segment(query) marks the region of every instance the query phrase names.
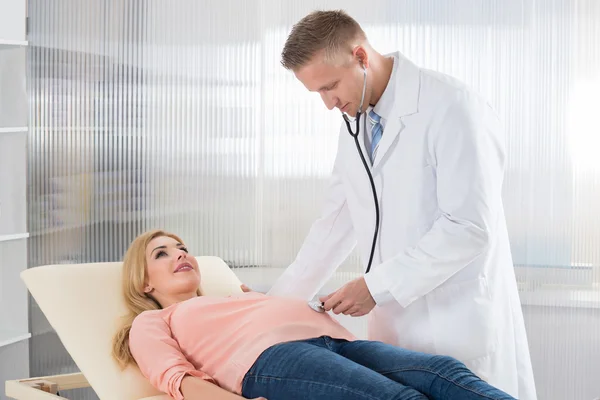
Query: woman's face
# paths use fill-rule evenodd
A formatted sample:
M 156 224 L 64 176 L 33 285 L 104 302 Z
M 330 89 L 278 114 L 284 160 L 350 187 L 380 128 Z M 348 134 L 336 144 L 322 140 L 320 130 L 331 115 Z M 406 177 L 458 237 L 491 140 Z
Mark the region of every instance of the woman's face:
M 164 236 L 153 239 L 148 245 L 146 249 L 147 277 L 145 284 L 144 292 L 152 296 L 165 308 L 175 303 L 195 297 L 200 283 L 200 273 L 196 258 L 189 255 L 186 247 L 173 238 Z

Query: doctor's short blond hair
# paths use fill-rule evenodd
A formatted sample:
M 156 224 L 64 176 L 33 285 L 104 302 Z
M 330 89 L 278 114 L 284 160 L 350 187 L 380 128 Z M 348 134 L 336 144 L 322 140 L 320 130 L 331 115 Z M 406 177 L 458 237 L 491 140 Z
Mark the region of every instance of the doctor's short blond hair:
M 334 10 L 332 11 L 315 11 L 307 15 L 294 25 L 290 34 L 287 39 L 282 52 L 282 65 L 289 70 L 296 70 L 305 65 L 319 52 L 324 51 L 326 61 L 334 60 L 344 49 L 352 53 L 352 47 L 358 41 L 366 40 L 366 35 L 356 20 L 355 20 L 342 10 Z

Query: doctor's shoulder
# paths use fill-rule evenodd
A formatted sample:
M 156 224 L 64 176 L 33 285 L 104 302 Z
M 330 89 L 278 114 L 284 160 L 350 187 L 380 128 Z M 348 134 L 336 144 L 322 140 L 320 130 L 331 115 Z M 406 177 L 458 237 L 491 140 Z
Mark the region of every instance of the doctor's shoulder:
M 472 143 L 487 143 L 500 153 L 504 153 L 504 126 L 497 112 L 487 99 L 479 93 L 454 78 L 441 74 L 436 74 L 422 80 L 422 89 L 419 112 L 423 111 L 427 129 L 426 134 L 429 152 L 432 158 L 432 162 L 435 166 L 436 148 L 441 142 L 446 143 L 448 138 L 452 137 L 456 142 L 451 146 L 456 150 L 459 143 L 466 144 L 465 140 Z
M 453 76 L 436 71 L 420 68 L 420 106 L 427 108 L 428 105 L 440 112 L 452 105 L 473 108 L 487 108 L 493 111 L 493 108 L 489 101 L 480 93 L 466 83 Z
M 465 83 L 454 77 L 440 72 L 425 69 L 421 69 L 420 87 L 419 96 L 419 111 L 428 114 L 435 126 L 435 120 L 441 119 L 446 123 L 450 120 L 455 120 L 454 116 L 468 116 L 475 118 L 491 116 L 499 121 L 498 116 L 494 108 L 486 98 L 480 93 Z

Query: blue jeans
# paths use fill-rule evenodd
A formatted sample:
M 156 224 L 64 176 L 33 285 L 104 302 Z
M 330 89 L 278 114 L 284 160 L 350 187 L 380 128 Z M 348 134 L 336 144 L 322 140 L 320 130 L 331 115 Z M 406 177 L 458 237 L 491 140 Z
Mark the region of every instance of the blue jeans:
M 265 397 L 269 400 L 412 400 L 418 399 L 471 400 L 502 400 L 514 398 L 488 384 L 476 376 L 463 364 L 453 358 L 410 351 L 380 342 L 339 340 L 328 337 L 320 337 L 306 340 L 282 343 L 271 347 L 263 352 L 244 377 L 242 395 L 247 398 Z

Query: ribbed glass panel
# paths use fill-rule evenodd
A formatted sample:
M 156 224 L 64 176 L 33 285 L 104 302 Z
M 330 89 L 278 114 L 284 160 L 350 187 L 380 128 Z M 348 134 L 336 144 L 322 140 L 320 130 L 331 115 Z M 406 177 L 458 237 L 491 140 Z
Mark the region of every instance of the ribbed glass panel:
M 598 159 L 600 99 L 600 4 L 597 0 L 391 1 L 362 2 L 353 0 L 286 2 L 271 0 L 235 1 L 30 0 L 29 67 L 30 116 L 29 199 L 29 265 L 120 260 L 130 241 L 143 230 L 158 227 L 180 234 L 195 254 L 218 255 L 237 268 L 236 272 L 251 286 L 267 288 L 278 273 L 292 261 L 319 210 L 335 154 L 340 115 L 326 110 L 318 95 L 309 93 L 279 62 L 280 51 L 293 23 L 315 8 L 343 8 L 360 21 L 377 51 L 400 51 L 421 66 L 454 75 L 484 94 L 500 113 L 506 128 L 507 165 L 504 198 L 518 283 L 524 311 L 540 399 L 588 399 L 599 397 L 600 345 L 600 166 Z M 59 342 L 33 302 L 31 363 L 33 376 L 69 371 L 75 368 L 63 349 L 48 346 Z M 354 252 L 333 279 L 337 286 L 362 272 L 358 258 Z M 365 332 L 365 318 L 349 322 L 357 332 Z

